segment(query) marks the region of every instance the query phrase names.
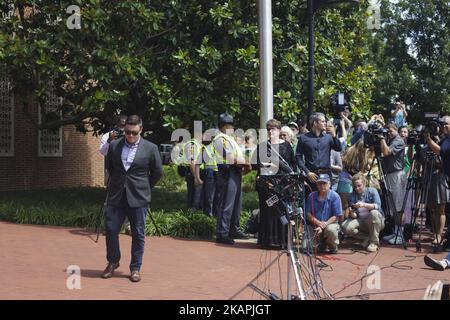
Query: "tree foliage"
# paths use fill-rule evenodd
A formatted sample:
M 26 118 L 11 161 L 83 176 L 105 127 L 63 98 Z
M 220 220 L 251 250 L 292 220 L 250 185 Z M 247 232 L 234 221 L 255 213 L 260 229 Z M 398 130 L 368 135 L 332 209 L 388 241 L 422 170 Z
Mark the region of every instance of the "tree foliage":
M 42 102 L 46 100 L 45 80 L 52 80 L 60 96 L 64 99 L 62 120 L 48 120 L 41 124 L 41 128 L 75 123 L 80 131 L 86 131 L 86 123 L 90 123 L 96 132 L 104 130 L 117 110 L 143 115 L 147 127 L 160 134 L 197 120 L 203 120 L 208 125 L 214 125 L 218 113 L 227 111 L 235 115 L 239 125 L 245 128 L 258 126 L 259 95 L 258 10 L 255 0 L 191 0 L 113 1 L 89 0 L 37 1 L 4 1 L 1 10 L 5 13 L 13 3 L 17 14 L 7 18 L 3 17 L 0 27 L 0 63 L 13 82 L 15 90 L 21 97 L 35 97 Z M 325 111 L 331 95 L 337 91 L 347 92 L 357 113 L 368 114 L 374 77 L 374 70 L 368 63 L 366 19 L 366 4 L 359 8 L 341 7 L 320 9 L 316 14 L 315 46 L 316 78 L 316 109 Z M 306 2 L 297 0 L 287 1 L 273 0 L 274 114 L 282 120 L 295 119 L 306 111 L 307 92 L 308 38 Z M 68 5 L 78 5 L 81 9 L 81 29 L 67 29 Z
M 411 108 L 409 120 L 416 123 L 423 122 L 423 113 L 427 111 L 435 111 L 450 112 L 450 97 L 449 93 L 450 83 L 449 65 L 450 57 L 450 2 L 443 0 L 401 0 L 394 2 L 382 0 L 381 7 L 382 28 L 373 34 L 370 40 L 371 63 L 376 66 L 377 78 L 375 82 L 374 99 L 375 106 L 379 110 L 386 110 L 388 105 L 397 97 L 405 101 Z

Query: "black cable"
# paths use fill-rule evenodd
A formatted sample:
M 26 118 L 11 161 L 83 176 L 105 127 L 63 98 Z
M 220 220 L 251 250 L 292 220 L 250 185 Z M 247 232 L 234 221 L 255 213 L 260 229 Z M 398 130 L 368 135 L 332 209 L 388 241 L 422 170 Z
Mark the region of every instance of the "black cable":
M 423 255 L 420 256 L 406 256 L 404 257 L 409 257 L 413 259 L 410 259 L 394 261 L 391 265 L 383 267 L 380 268 L 380 271 L 384 269 L 392 268 L 400 270 L 410 270 L 413 268 L 410 266 L 394 266 L 398 263 L 408 261 L 412 261 L 419 257 L 425 256 Z M 337 292 L 330 295 L 336 299 L 340 299 L 343 297 L 337 298 L 335 297 L 336 295 L 357 283 L 360 282 L 360 289 L 359 289 L 357 294 L 348 297 L 352 297 L 359 296 L 361 295 L 359 294 L 362 289 L 363 283 L 362 283 L 365 278 L 373 274 L 373 273 L 369 274 L 366 274 Z M 379 252 L 379 250 L 377 253 L 368 265 L 370 266 L 375 259 Z M 368 295 L 373 294 L 371 293 L 369 294 L 362 294 L 364 295 Z M 414 289 L 417 290 L 419 289 Z
M 317 260 L 321 263 L 318 266 L 318 267 L 320 270 L 321 271 L 330 272 L 334 270 L 331 265 L 327 264 L 328 263 L 322 262 L 324 261 L 316 256 L 316 260 Z M 329 270 L 325 270 L 325 268 L 326 268 L 328 267 L 331 269 Z

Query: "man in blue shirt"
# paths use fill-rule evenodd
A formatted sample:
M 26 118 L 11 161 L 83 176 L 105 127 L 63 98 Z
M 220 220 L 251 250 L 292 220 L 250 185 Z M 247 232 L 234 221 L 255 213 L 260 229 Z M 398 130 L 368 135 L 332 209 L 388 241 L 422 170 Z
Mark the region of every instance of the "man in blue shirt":
M 304 236 L 303 237 L 303 250 L 309 250 L 317 247 L 318 251 L 325 251 L 327 246 L 331 253 L 337 253 L 338 250 L 339 240 L 338 236 L 340 229 L 338 222 L 338 217 L 342 215 L 342 210 L 341 201 L 339 195 L 330 189 L 330 178 L 328 174 L 320 174 L 317 179 L 317 187 L 318 191 L 312 192 L 308 197 L 306 204 L 306 214 L 307 224 Z
M 156 145 L 141 137 L 143 123 L 140 117 L 135 114 L 127 118 L 124 133 L 124 138 L 112 141 L 108 149 L 106 161 L 106 167 L 110 175 L 108 189 L 105 215 L 106 247 L 108 264 L 101 277 L 106 279 L 111 278 L 118 267 L 121 256 L 119 241 L 119 232 L 125 218 L 128 217 L 131 225 L 132 234 L 130 273 L 130 281 L 137 282 L 141 281 L 140 271 L 142 264 L 145 245 L 145 230 L 147 209 L 151 200 L 151 191 L 162 176 L 163 172 L 159 150 Z
M 316 190 L 315 184 L 317 180 L 318 174 L 325 173 L 331 174 L 330 153 L 331 155 L 331 149 L 341 152 L 341 144 L 336 134 L 335 127 L 327 127 L 324 114 L 320 113 L 313 113 L 309 120 L 311 131 L 300 136 L 298 140 L 296 151 L 296 160 L 301 170 L 305 172 L 310 183 L 311 189 Z
M 379 233 L 384 227 L 384 217 L 382 213 L 381 202 L 378 192 L 375 188 L 369 187 L 365 187 L 367 182 L 363 174 L 359 173 L 352 178 L 353 191 L 349 198 L 349 208 L 345 215 L 349 217 L 342 223 L 342 228 L 345 235 L 356 237 L 363 240 L 362 245 L 368 252 L 377 252 L 379 245 Z

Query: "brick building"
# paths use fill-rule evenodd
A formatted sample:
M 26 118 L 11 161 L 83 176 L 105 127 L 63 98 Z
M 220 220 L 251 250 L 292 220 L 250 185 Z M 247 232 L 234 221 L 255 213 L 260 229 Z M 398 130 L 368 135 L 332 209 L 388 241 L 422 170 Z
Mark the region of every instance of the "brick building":
M 18 103 L 11 91 L 11 84 L 4 78 L 0 78 L 0 191 L 36 189 L 43 188 L 49 189 L 54 188 L 88 186 L 104 186 L 104 164 L 103 157 L 99 154 L 98 149 L 100 142 L 100 137 L 95 137 L 90 133 L 84 134 L 77 132 L 74 126 L 66 126 L 55 131 L 43 130 L 38 130 L 37 126 L 40 120 L 40 106 L 36 103 L 29 103 L 25 110 L 23 103 Z M 51 86 L 49 86 L 50 98 L 46 110 L 53 109 L 61 102 L 53 93 Z

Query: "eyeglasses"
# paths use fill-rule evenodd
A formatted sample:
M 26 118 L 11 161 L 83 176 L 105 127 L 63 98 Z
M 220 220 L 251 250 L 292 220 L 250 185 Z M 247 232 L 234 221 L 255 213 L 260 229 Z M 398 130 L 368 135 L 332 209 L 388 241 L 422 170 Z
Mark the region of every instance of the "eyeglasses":
M 130 135 L 137 136 L 140 132 L 141 131 L 136 131 L 126 130 L 124 131 L 126 135 Z

